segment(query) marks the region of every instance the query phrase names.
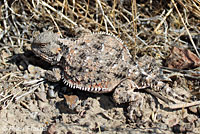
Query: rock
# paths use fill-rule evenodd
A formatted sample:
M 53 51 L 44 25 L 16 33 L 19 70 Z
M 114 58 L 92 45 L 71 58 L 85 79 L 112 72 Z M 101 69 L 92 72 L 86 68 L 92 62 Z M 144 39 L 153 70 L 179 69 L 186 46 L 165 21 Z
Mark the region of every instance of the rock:
M 194 123 L 195 121 L 196 119 L 197 121 L 197 117 L 194 115 L 189 115 L 184 119 L 189 123 Z
M 53 89 L 55 87 L 51 86 L 50 86 L 47 92 L 49 98 L 56 98 L 56 95 Z
M 31 75 L 32 73 L 32 75 L 36 73 L 35 68 L 33 65 L 28 65 L 28 70 Z
M 186 69 L 190 68 L 199 67 L 200 65 L 200 61 L 199 57 L 188 49 L 182 48 L 172 47 L 171 52 L 171 54 L 168 59 L 167 62 L 168 67 L 174 69 L 172 68 L 179 69 Z
M 162 119 L 164 123 L 166 123 L 169 127 L 176 126 L 174 125 L 178 124 L 179 120 L 176 116 L 172 115 L 171 116 L 167 116 L 166 118 L 163 117 Z
M 73 110 L 77 105 L 79 101 L 79 100 L 78 96 L 74 95 L 64 95 L 65 101 L 69 108 Z
M 23 71 L 27 69 L 27 66 L 24 61 L 21 61 L 19 67 L 19 69 Z
M 189 111 L 191 111 L 193 113 L 197 114 L 198 111 L 197 106 L 192 106 L 194 107 L 189 107 Z
M 47 129 L 47 134 L 56 134 L 56 125 L 55 124 L 51 124 Z

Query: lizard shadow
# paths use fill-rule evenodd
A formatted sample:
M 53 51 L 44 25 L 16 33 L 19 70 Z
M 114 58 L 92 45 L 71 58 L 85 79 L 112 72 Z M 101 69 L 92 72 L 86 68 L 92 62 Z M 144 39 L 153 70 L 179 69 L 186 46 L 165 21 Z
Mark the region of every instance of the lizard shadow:
M 50 63 L 47 62 L 43 60 L 41 60 L 41 58 L 35 56 L 35 54 L 30 50 L 28 50 L 24 49 L 24 53 L 16 54 L 15 54 L 9 58 L 11 59 L 7 61 L 9 62 L 7 63 L 11 63 L 16 65 L 21 71 L 25 71 L 28 70 L 28 66 L 31 65 L 41 67 L 43 69 L 48 69 L 49 67 L 50 65 L 51 67 Z
M 82 91 L 77 89 L 73 89 L 66 86 L 66 88 L 68 89 L 64 91 L 60 90 L 58 92 L 58 96 L 61 98 L 65 98 L 61 101 L 56 103 L 56 107 L 60 110 L 61 113 L 72 113 L 72 114 L 76 113 L 73 108 L 70 108 L 69 104 L 74 105 L 70 102 L 74 100 L 73 99 L 71 100 L 66 97 L 74 97 L 78 99 L 80 103 L 78 104 L 82 107 L 86 107 L 84 108 L 87 109 L 87 107 L 92 107 L 93 103 L 98 103 L 99 107 L 105 110 L 111 109 L 116 106 L 114 102 L 112 100 L 112 93 L 110 93 L 98 94 L 85 91 Z M 65 86 L 64 84 L 61 84 L 61 86 Z M 65 106 L 65 108 L 62 107 Z

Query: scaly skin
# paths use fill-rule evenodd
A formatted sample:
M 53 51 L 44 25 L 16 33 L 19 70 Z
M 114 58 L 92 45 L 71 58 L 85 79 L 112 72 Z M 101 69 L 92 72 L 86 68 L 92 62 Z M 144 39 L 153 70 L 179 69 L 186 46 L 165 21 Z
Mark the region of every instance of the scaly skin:
M 96 93 L 105 93 L 110 92 L 114 90 L 113 97 L 116 103 L 120 104 L 123 103 L 130 103 L 129 109 L 131 116 L 133 111 L 134 107 L 139 107 L 143 100 L 139 93 L 133 90 L 143 88 L 149 87 L 158 88 L 162 88 L 166 85 L 158 79 L 163 75 L 160 75 L 160 70 L 155 61 L 150 57 L 146 56 L 137 61 L 133 61 L 131 55 L 126 47 L 121 40 L 113 35 L 106 33 L 95 33 L 85 32 L 75 39 L 76 38 L 62 38 L 57 34 L 49 31 L 42 33 L 36 37 L 32 44 L 32 51 L 38 56 L 53 65 L 60 66 L 52 71 L 48 70 L 46 73 L 47 80 L 55 82 L 61 80 L 61 71 L 62 73 L 62 78 L 65 84 L 72 88 Z

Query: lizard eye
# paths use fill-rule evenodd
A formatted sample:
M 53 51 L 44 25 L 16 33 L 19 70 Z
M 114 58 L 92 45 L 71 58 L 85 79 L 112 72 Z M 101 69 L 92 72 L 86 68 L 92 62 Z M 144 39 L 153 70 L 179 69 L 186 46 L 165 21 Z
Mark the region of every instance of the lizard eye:
M 46 46 L 48 43 L 41 43 L 39 44 L 40 43 L 36 44 L 42 47 Z

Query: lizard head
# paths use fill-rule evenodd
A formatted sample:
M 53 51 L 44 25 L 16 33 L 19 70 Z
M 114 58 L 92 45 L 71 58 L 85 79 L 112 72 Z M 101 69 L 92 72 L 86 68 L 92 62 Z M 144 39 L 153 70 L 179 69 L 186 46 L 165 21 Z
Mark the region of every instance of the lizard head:
M 37 56 L 54 65 L 58 63 L 59 63 L 60 60 L 63 54 L 63 50 L 62 46 L 59 42 L 60 35 L 51 31 L 47 31 L 40 34 L 34 39 L 32 44 L 31 47 L 32 50 L 36 55 Z

